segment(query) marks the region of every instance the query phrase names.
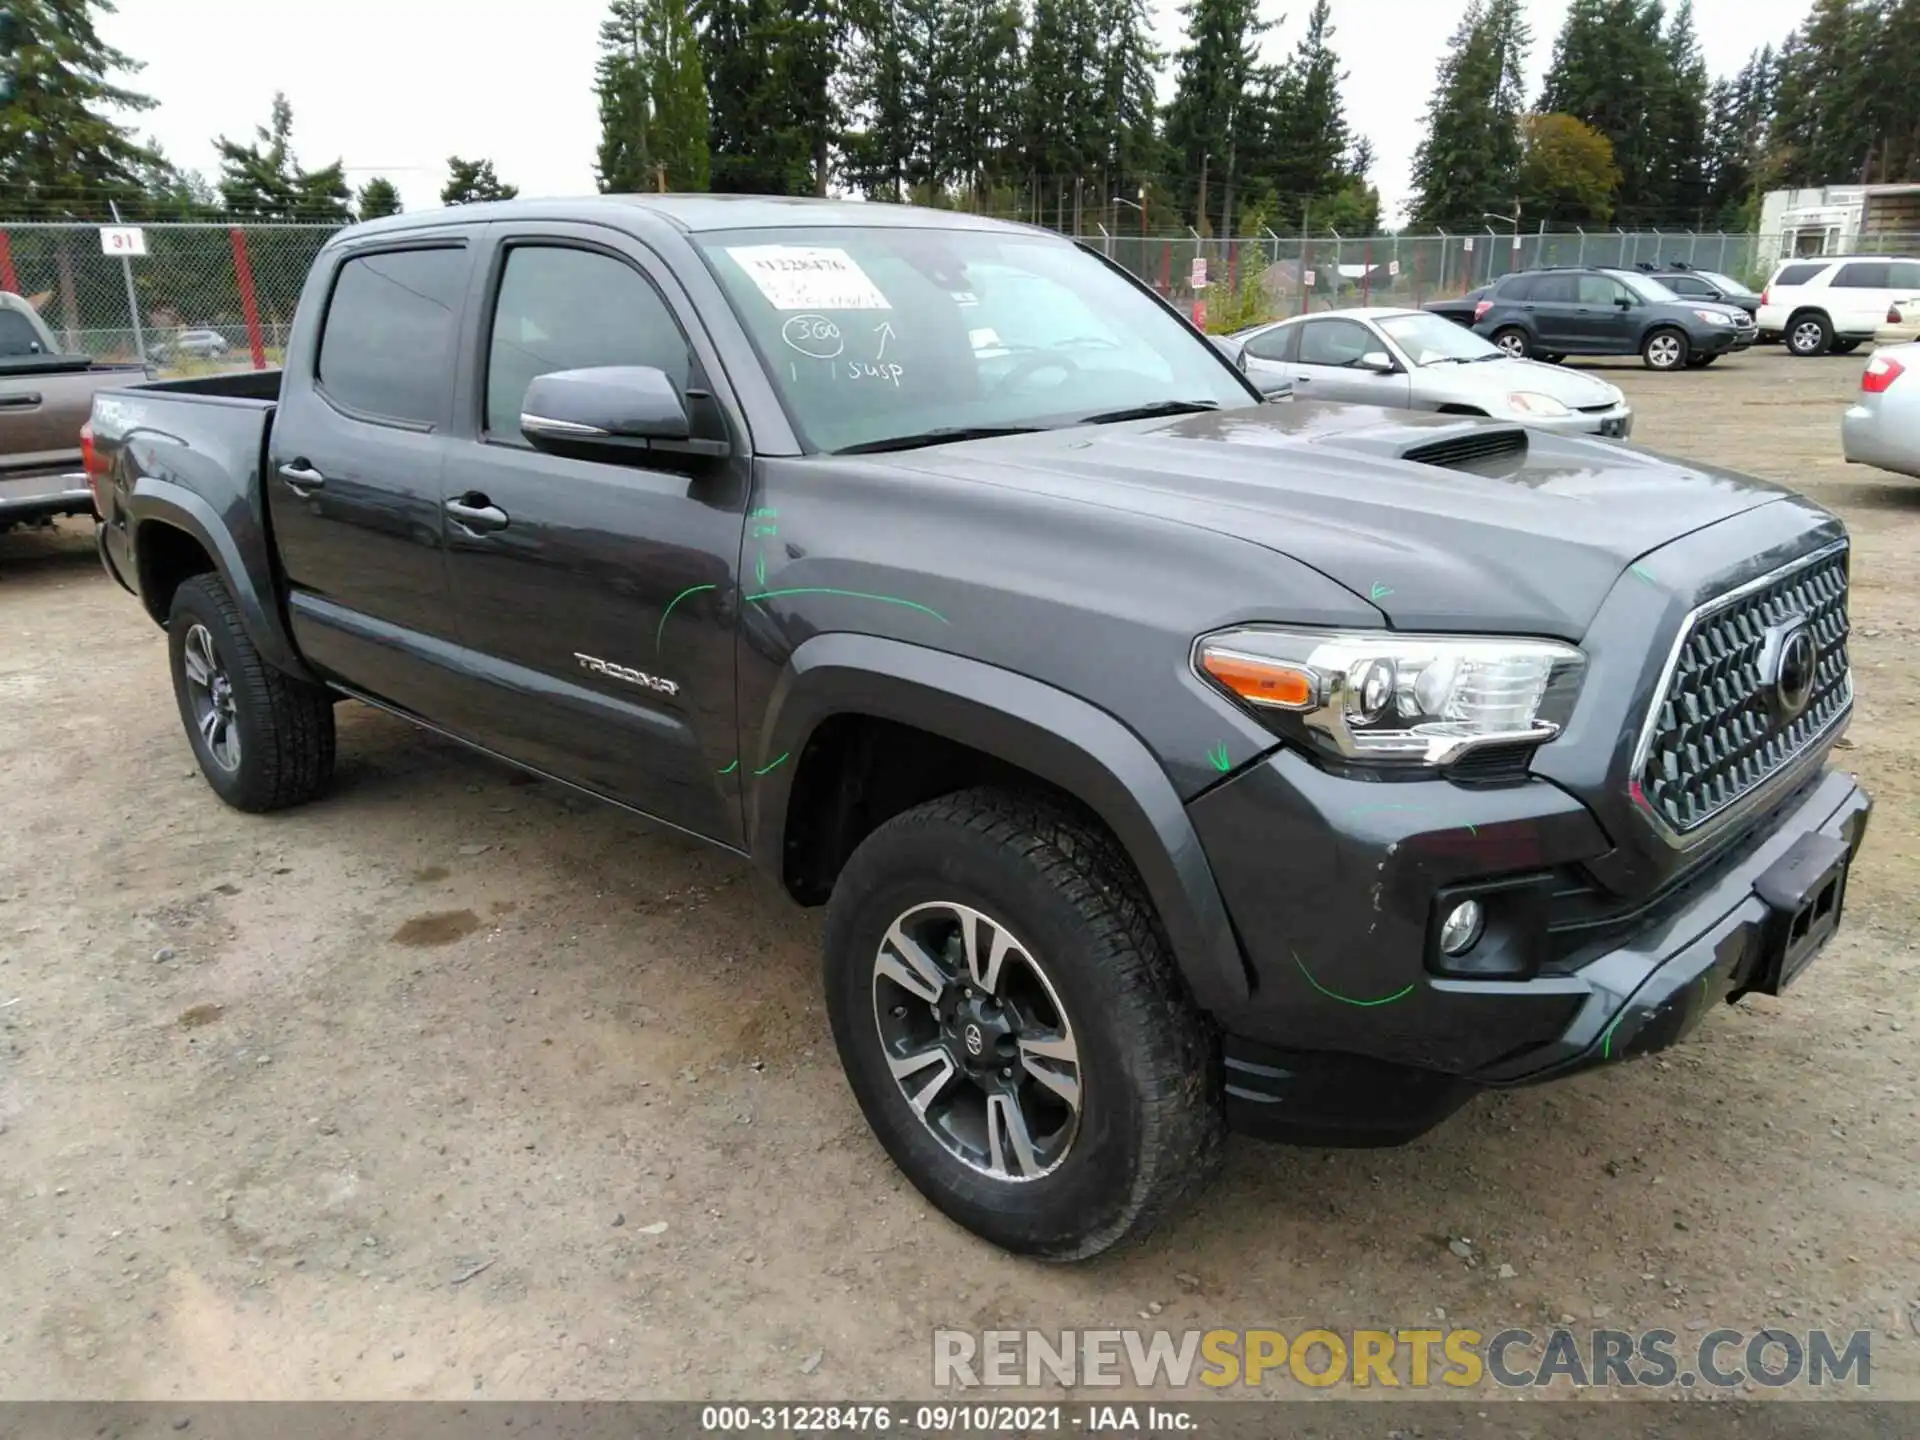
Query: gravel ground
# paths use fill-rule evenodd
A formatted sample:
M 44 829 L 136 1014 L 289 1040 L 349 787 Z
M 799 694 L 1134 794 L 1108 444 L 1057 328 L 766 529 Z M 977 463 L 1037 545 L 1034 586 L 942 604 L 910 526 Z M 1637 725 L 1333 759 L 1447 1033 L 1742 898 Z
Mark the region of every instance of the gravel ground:
M 1291 1150 L 1236 1141 L 1223 1184 L 1146 1247 L 1076 1268 L 1042 1267 L 1000 1255 L 932 1213 L 884 1160 L 840 1079 L 817 993 L 818 927 L 734 860 L 513 774 L 362 707 L 342 706 L 339 784 L 324 802 L 269 819 L 226 810 L 197 776 L 169 694 L 163 638 L 98 568 L 84 526 L 0 539 L 0 1398 L 894 1397 L 929 1394 L 933 1327 L 1258 1326 L 1581 1325 L 1872 1329 L 1874 1393 L 1920 1399 L 1920 1075 L 1916 1067 L 1920 664 L 1920 485 L 1840 463 L 1836 422 L 1864 357 L 1792 362 L 1776 347 L 1678 376 L 1596 364 L 1635 399 L 1641 443 L 1787 480 L 1840 512 L 1854 529 L 1859 707 L 1845 761 L 1880 801 L 1842 935 L 1788 997 L 1727 1007 L 1684 1048 L 1555 1087 L 1483 1099 L 1415 1145 L 1383 1153 Z

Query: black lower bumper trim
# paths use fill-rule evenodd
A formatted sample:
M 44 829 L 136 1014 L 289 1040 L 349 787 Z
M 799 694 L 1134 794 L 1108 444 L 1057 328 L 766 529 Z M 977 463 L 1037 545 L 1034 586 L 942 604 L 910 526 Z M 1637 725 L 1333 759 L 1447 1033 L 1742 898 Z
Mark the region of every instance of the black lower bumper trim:
M 1225 1040 L 1226 1110 L 1230 1128 L 1259 1138 L 1303 1145 L 1348 1148 L 1384 1147 L 1402 1144 L 1433 1128 L 1483 1088 L 1455 1077 L 1351 1055 L 1281 1049 L 1230 1036 Z

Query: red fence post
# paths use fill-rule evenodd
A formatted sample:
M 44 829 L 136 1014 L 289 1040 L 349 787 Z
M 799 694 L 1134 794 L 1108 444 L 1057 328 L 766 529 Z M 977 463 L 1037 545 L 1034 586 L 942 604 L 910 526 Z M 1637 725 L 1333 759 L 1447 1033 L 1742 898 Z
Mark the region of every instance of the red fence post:
M 236 225 L 230 229 L 230 238 L 243 312 L 247 326 L 254 370 L 266 369 L 263 338 L 252 271 L 245 237 L 242 229 Z
M 1372 267 L 1371 262 L 1371 240 L 1369 239 L 1364 247 L 1363 256 L 1362 305 L 1366 306 L 1370 304 L 1370 288 Z
M 21 289 L 13 264 L 9 233 L 5 230 L 0 228 L 0 290 L 19 294 Z
M 1163 243 L 1161 260 L 1159 288 L 1163 295 L 1171 295 L 1171 244 Z

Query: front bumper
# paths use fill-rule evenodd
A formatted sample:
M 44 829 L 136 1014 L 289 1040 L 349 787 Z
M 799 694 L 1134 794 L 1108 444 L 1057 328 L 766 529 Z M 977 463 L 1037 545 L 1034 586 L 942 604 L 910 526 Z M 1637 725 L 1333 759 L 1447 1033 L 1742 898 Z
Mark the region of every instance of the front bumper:
M 1555 936 L 1525 978 L 1446 978 L 1428 961 L 1442 893 L 1502 876 L 1515 882 L 1515 914 L 1532 926 L 1565 902 L 1567 877 L 1611 848 L 1591 813 L 1556 785 L 1542 781 L 1478 790 L 1442 781 L 1370 784 L 1321 772 L 1303 757 L 1284 751 L 1196 800 L 1192 812 L 1252 970 L 1252 998 L 1242 1012 L 1224 1017 L 1228 1116 L 1235 1128 L 1264 1137 L 1313 1144 L 1394 1144 L 1421 1134 L 1481 1089 L 1536 1083 L 1671 1045 L 1689 1034 L 1714 1004 L 1755 986 L 1772 912 L 1753 887 L 1805 834 L 1831 836 L 1856 852 L 1872 803 L 1849 775 L 1819 770 L 1710 860 L 1636 907 L 1622 901 L 1603 919 Z M 1500 937 L 1501 911 L 1489 904 L 1487 945 Z
M 1619 404 L 1602 411 L 1575 410 L 1564 416 L 1545 418 L 1526 417 L 1518 422 L 1529 427 L 1556 434 L 1595 435 L 1608 438 L 1626 438 L 1631 435 L 1634 417 L 1631 405 L 1623 401 Z
M 93 513 L 93 497 L 84 473 L 55 473 L 31 476 L 0 478 L 0 525 L 68 515 L 89 515 Z

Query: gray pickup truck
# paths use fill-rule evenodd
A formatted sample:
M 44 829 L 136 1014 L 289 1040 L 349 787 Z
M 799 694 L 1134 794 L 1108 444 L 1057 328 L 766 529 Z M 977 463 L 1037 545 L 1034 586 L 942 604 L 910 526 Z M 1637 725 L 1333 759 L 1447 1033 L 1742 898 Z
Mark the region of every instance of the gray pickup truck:
M 84 355 L 60 354 L 58 342 L 34 309 L 20 296 L 0 291 L 0 532 L 20 524 L 93 513 L 93 499 L 85 472 L 81 431 L 90 415 L 94 394 L 152 372 L 140 366 L 101 365 Z
M 349 696 L 749 858 L 801 905 L 825 905 L 825 1008 L 854 1095 L 889 1155 L 937 1207 L 998 1245 L 1053 1258 L 1083 1257 L 1151 1226 L 1212 1173 L 1227 1128 L 1306 1143 L 1392 1144 L 1423 1132 L 1478 1092 L 1569 1075 L 1671 1046 L 1726 1000 L 1792 983 L 1834 932 L 1871 802 L 1827 757 L 1851 714 L 1848 538 L 1838 519 L 1785 488 L 1604 440 L 1491 420 L 1267 398 L 1181 315 L 1099 255 L 1041 230 L 907 207 L 729 196 L 649 196 L 463 206 L 346 229 L 319 254 L 296 312 L 284 372 L 136 386 L 95 400 L 104 561 L 169 636 L 174 700 L 209 785 L 236 808 L 271 811 L 321 794 L 335 761 L 334 703 Z

